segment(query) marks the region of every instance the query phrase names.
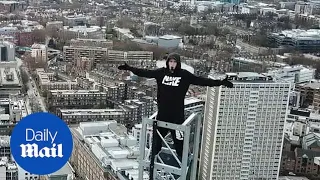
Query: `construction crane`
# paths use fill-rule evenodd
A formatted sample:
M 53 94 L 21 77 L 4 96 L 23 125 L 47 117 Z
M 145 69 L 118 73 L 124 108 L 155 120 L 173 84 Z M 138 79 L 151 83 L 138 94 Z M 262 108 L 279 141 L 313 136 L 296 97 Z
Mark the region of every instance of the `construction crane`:
M 139 180 L 192 180 L 197 179 L 196 176 L 199 151 L 200 138 L 201 118 L 202 117 L 201 113 L 193 113 L 187 118 L 183 124 L 179 125 L 166 122 L 160 121 L 155 120 L 156 113 L 147 119 L 143 119 L 142 128 L 140 139 L 140 151 Z M 158 128 L 160 127 L 183 132 L 184 136 L 183 153 L 181 162 L 174 151 L 164 137 L 159 133 Z M 147 135 L 148 127 L 152 127 L 152 133 L 154 138 L 157 133 L 165 146 L 157 155 L 152 152 L 152 146 L 147 148 Z

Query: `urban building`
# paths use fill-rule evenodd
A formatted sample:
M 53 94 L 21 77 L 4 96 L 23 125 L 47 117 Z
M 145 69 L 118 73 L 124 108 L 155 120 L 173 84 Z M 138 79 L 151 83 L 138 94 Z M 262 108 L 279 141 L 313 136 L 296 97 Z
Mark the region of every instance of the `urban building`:
M 108 60 L 109 62 L 118 61 L 149 61 L 153 60 L 153 52 L 149 51 L 125 51 L 109 50 L 108 53 Z
M 226 75 L 233 83 L 235 88 L 216 87 L 208 89 L 206 103 L 202 136 L 199 178 L 203 180 L 218 179 L 216 180 L 231 179 L 274 179 L 278 178 L 281 159 L 282 147 L 284 135 L 284 128 L 289 100 L 289 92 L 291 87 L 291 83 L 281 81 L 271 77 L 256 73 L 243 72 L 237 73 L 227 73 L 224 75 L 210 75 L 210 78 L 217 79 L 223 79 Z
M 16 163 L 18 170 L 18 180 L 36 180 L 40 179 L 40 176 L 39 175 L 31 174 L 30 173 L 26 171 L 17 164 Z
M 320 83 L 318 82 L 307 82 L 309 83 L 296 84 L 295 88 L 300 94 L 300 103 L 301 107 L 307 107 L 311 105 L 316 109 L 319 110 L 320 106 L 320 98 L 319 91 Z
M 75 81 L 65 80 L 67 81 L 58 80 L 56 77 L 56 73 L 52 72 L 47 72 L 42 68 L 37 68 L 36 71 L 36 77 L 35 79 L 38 83 L 40 92 L 44 95 L 46 95 L 49 90 L 75 90 L 79 89 L 78 83 Z
M 139 147 L 135 138 L 131 135 L 127 135 L 127 129 L 122 125 L 116 123 L 116 121 L 106 121 L 102 122 L 92 122 L 80 123 L 79 127 L 71 128 L 74 141 L 74 149 L 70 161 L 78 177 L 90 180 L 104 179 L 109 180 L 137 180 L 139 163 L 138 158 L 140 154 Z M 147 173 L 145 178 L 148 178 Z
M 76 26 L 80 26 L 78 25 L 82 26 L 87 24 L 87 18 L 89 17 L 82 15 L 72 15 L 64 17 L 63 21 L 64 25 L 65 26 L 69 26 L 71 27 Z
M 18 95 L 10 95 L 9 98 L 5 98 L 1 99 L 0 97 L 0 135 L 5 136 L 10 135 L 12 130 L 16 123 L 26 116 L 31 113 L 31 110 L 26 101 L 21 97 L 14 97 Z
M 99 90 L 50 90 L 48 91 L 47 100 L 47 104 L 50 110 L 51 108 L 53 113 L 54 111 L 55 113 L 55 109 L 60 108 L 89 108 L 103 106 L 106 104 L 107 100 L 107 94 L 103 92 L 99 92 Z
M 315 73 L 316 69 L 314 68 L 308 68 L 301 65 L 297 65 L 293 66 L 288 66 L 281 68 L 274 69 L 267 72 L 268 75 L 274 76 L 278 78 L 281 78 L 289 82 L 294 83 L 303 83 L 308 82 L 313 79 L 315 78 Z
M 76 81 L 78 84 L 80 88 L 87 90 L 94 89 L 95 87 L 95 82 L 93 80 L 82 77 L 78 77 L 77 76 Z
M 182 37 L 171 35 L 164 35 L 160 37 L 159 36 L 158 42 L 158 46 L 164 48 L 175 48 L 179 47 L 179 46 L 182 41 Z
M 141 124 L 136 124 L 132 127 L 131 132 L 132 130 L 132 135 L 137 139 L 137 143 L 141 142 L 140 141 L 140 138 L 142 130 L 142 124 L 140 123 Z M 147 127 L 146 138 L 146 147 L 149 148 L 151 147 L 152 140 L 153 134 L 153 128 L 150 126 Z
M 112 41 L 105 39 L 84 39 L 79 38 L 75 39 L 72 39 L 70 42 L 70 46 L 80 47 L 82 46 L 99 47 L 103 48 L 112 49 L 113 47 L 113 41 Z
M 89 27 L 86 25 L 82 26 L 76 26 L 70 27 L 64 26 L 64 33 L 72 35 L 73 33 L 73 36 L 68 36 L 70 37 L 75 38 L 79 37 L 77 38 L 97 39 L 104 39 L 105 37 L 105 30 L 98 26 L 91 26 Z
M 40 180 L 73 180 L 75 179 L 74 172 L 73 168 L 72 167 L 68 161 L 61 169 L 53 173 L 48 175 L 40 176 Z
M 20 94 L 22 86 L 22 83 L 19 71 L 16 66 L 16 63 L 10 63 L 0 62 L 0 98 L 8 98 L 10 94 Z
M 75 60 L 75 64 L 73 70 L 74 74 L 78 76 L 76 77 L 86 77 L 86 73 L 91 71 L 93 66 L 92 63 L 93 63 L 93 59 L 91 58 L 81 57 L 76 59 Z
M 0 157 L 0 179 L 3 180 L 19 180 L 18 177 L 18 169 L 15 163 L 11 161 L 10 160 L 8 157 Z
M 5 157 L 10 158 L 11 156 L 10 141 L 10 136 L 5 136 L 1 135 L 0 138 L 0 157 Z
M 123 28 L 113 27 L 112 29 L 116 32 L 118 40 L 127 41 L 125 40 L 130 40 L 134 39 L 134 36 L 130 29 Z
M 254 72 L 261 73 L 266 72 L 267 68 L 273 67 L 280 68 L 287 66 L 287 64 L 275 62 L 265 61 L 261 61 L 253 59 L 250 59 L 242 57 L 234 57 L 236 58 L 232 58 L 232 71 L 235 72 Z
M 63 29 L 63 22 L 61 21 L 50 21 L 46 23 L 46 30 L 51 31 L 57 31 L 59 29 Z
M 108 49 L 106 48 L 97 47 L 83 46 L 64 46 L 63 49 L 63 57 L 64 61 L 76 63 L 74 61 L 79 58 L 85 57 L 94 61 L 92 63 L 94 68 L 97 65 L 95 64 L 103 62 L 107 59 Z
M 130 120 L 129 114 L 130 113 L 122 109 L 58 109 L 57 112 L 57 116 L 58 116 L 62 119 L 68 124 L 78 124 L 82 122 L 92 122 L 110 120 L 116 120 L 118 124 L 119 123 L 122 124 L 126 124 L 125 119 L 129 118 Z
M 320 169 L 318 165 L 314 163 L 314 160 L 315 158 L 320 156 L 320 151 L 316 151 L 305 149 L 300 148 L 296 148 L 294 152 L 295 152 L 295 158 L 296 162 L 295 167 L 295 171 L 293 172 L 308 175 L 312 175 L 319 179 L 320 176 L 319 174 L 320 170 Z
M 273 41 L 279 45 L 277 46 L 286 46 L 300 51 L 306 53 L 318 52 L 320 48 L 320 30 L 316 29 L 303 30 L 299 29 L 295 29 L 291 30 L 285 30 L 279 33 L 272 33 L 269 37 L 271 41 Z
M 146 118 L 150 116 L 154 113 L 153 106 L 153 99 L 150 97 L 148 97 L 144 96 L 144 97 L 137 99 L 125 100 L 124 103 L 125 106 L 130 107 L 132 105 L 136 107 L 137 107 L 137 117 L 138 121 L 140 121 L 144 118 Z
M 193 97 L 187 97 L 184 102 L 185 106 L 185 117 L 189 117 L 192 113 L 202 113 L 203 115 L 204 111 L 204 106 L 205 102 L 197 98 Z
M 3 41 L 1 42 L 0 43 L 0 62 L 7 61 L 14 61 L 15 59 L 15 45 L 12 43 L 7 41 Z
M 42 44 L 34 44 L 30 47 L 32 48 L 31 53 L 31 57 L 35 58 L 37 61 L 42 62 L 47 62 L 48 58 L 48 47 L 46 45 Z

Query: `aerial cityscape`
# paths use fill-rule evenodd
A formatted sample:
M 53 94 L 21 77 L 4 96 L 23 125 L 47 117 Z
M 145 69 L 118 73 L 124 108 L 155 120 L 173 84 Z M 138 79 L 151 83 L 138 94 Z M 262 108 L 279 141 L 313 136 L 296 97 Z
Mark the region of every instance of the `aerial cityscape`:
M 293 0 L 280 1 L 272 0 L 202 0 L 113 0 L 20 0 L 14 1 L 0 0 L 0 180 L 284 180 L 320 180 L 320 1 L 314 0 L 297 1 Z M 62 119 L 69 127 L 72 134 L 73 150 L 68 162 L 59 170 L 52 174 L 42 175 L 33 174 L 20 167 L 13 157 L 10 145 L 10 139 L 13 129 L 24 118 L 36 112 L 48 112 Z M 185 83 L 187 90 L 184 102 L 184 121 L 177 123 L 160 121 L 160 102 L 164 103 L 168 111 L 179 105 L 178 98 L 183 98 L 183 93 L 177 98 L 175 90 L 166 92 L 159 101 L 160 82 L 173 87 Z M 152 73 L 169 67 L 172 58 L 182 70 L 187 80 L 164 78 Z M 162 145 L 158 155 L 151 147 Z M 150 73 L 142 74 L 133 68 L 139 68 Z M 180 114 L 170 113 L 171 118 L 180 118 Z M 177 141 L 179 133 L 183 141 Z

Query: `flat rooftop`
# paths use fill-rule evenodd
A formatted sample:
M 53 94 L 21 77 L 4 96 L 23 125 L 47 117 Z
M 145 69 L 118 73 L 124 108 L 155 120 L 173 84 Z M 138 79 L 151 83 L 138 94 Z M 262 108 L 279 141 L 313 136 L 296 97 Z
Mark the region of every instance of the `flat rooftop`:
M 61 114 L 66 116 L 73 115 L 106 115 L 123 115 L 124 113 L 125 112 L 121 109 L 60 109 Z
M 19 77 L 18 79 L 17 69 L 15 68 L 4 68 L 0 67 L 0 85 L 4 86 L 9 85 L 19 86 L 20 84 Z
M 107 171 L 112 169 L 113 172 L 130 171 L 133 173 L 138 171 L 139 164 L 139 160 L 138 158 L 140 154 L 139 145 L 136 139 L 131 135 L 127 135 L 127 129 L 123 125 L 115 123 L 117 121 L 102 121 L 98 122 L 90 122 L 80 123 L 78 128 L 70 128 L 75 137 L 83 142 L 84 147 L 90 150 L 92 157 L 95 159 L 96 163 L 100 165 Z
M 281 78 L 278 79 L 267 74 L 262 73 L 250 72 L 239 72 L 235 73 L 231 73 L 219 74 L 215 74 L 213 73 L 209 75 L 210 78 L 215 79 L 219 79 L 221 80 L 227 77 L 229 78 L 227 79 L 235 83 L 259 83 L 263 84 L 267 83 L 271 84 L 275 83 L 279 83 L 290 84 L 289 82 L 285 81 L 285 79 L 281 79 Z
M 51 90 L 49 91 L 53 94 L 60 94 L 58 93 L 65 94 L 107 94 L 103 92 L 101 92 L 98 90 Z

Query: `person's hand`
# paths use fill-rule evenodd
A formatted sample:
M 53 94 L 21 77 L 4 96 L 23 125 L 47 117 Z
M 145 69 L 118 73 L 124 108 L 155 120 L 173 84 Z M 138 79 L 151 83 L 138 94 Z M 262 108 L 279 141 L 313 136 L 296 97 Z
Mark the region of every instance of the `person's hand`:
M 121 65 L 117 68 L 120 70 L 129 70 L 130 66 L 126 63 L 123 65 Z
M 226 78 L 223 80 L 222 81 L 222 85 L 223 85 L 229 88 L 233 88 L 233 83 L 231 82 Z

